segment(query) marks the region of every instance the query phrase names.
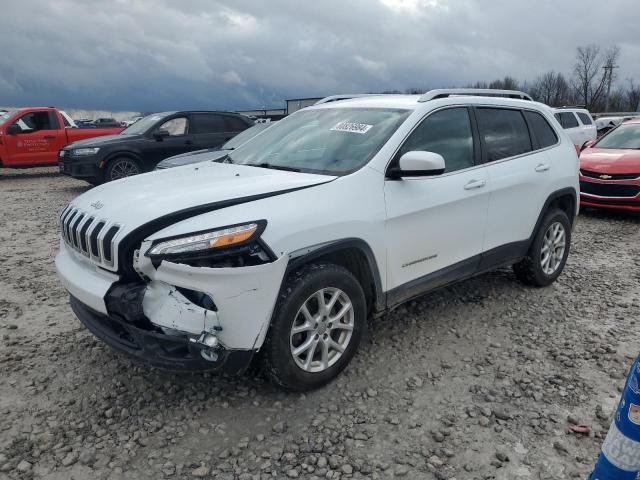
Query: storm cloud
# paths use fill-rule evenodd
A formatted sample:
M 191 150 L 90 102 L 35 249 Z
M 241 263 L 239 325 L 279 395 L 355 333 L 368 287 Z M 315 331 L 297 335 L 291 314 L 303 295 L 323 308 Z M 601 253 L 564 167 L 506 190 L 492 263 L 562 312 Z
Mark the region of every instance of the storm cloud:
M 78 108 L 151 111 L 194 108 L 240 109 L 282 106 L 285 98 L 397 89 L 454 86 L 510 75 L 520 80 L 531 79 L 550 69 L 570 73 L 576 46 L 594 43 L 605 48 L 614 44 L 621 46 L 619 79 L 640 78 L 640 45 L 636 26 L 637 0 L 586 1 L 582 0 L 348 0 L 192 1 L 136 0 L 127 1 L 29 0 L 1 3 L 0 14 L 0 105 L 55 105 Z

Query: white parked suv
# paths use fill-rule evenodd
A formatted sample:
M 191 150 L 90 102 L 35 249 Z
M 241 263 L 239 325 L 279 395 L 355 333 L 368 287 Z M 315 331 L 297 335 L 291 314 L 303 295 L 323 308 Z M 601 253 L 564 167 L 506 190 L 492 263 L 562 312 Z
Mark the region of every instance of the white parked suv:
M 59 216 L 62 236 L 56 267 L 71 297 L 71 308 L 91 332 L 114 348 L 153 365 L 170 369 L 242 371 L 255 356 L 273 381 L 286 389 L 301 390 L 318 387 L 336 376 L 352 359 L 367 325 L 367 320 L 419 295 L 500 266 L 513 265 L 516 277 L 534 286 L 550 285 L 561 273 L 569 252 L 572 224 L 578 210 L 578 159 L 573 145 L 554 118 L 552 110 L 519 92 L 476 90 L 434 90 L 420 96 L 380 95 L 326 102 L 295 112 L 219 161 L 142 174 L 97 187 L 76 198 Z
M 579 108 L 571 108 L 566 107 L 554 109 L 555 117 L 558 121 L 574 144 L 581 148 L 586 142 L 596 140 L 597 136 L 597 128 L 588 110 Z

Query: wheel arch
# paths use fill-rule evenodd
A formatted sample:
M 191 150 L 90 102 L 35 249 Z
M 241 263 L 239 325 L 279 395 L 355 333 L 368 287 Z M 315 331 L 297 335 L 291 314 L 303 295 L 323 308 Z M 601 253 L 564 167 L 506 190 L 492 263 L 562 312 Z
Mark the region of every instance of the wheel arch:
M 578 196 L 576 190 L 571 187 L 566 187 L 550 194 L 546 200 L 544 205 L 540 212 L 538 219 L 529 239 L 529 245 L 532 242 L 543 220 L 546 213 L 553 208 L 558 208 L 566 213 L 571 225 L 573 226 L 577 213 L 577 208 Z
M 118 158 L 127 158 L 136 161 L 144 172 L 145 166 L 143 160 L 139 155 L 134 152 L 125 150 L 120 150 L 107 154 L 104 160 L 104 164 L 103 171 L 105 170 L 107 165 L 114 160 Z
M 303 249 L 307 252 L 293 257 L 288 264 L 285 276 L 303 266 L 314 262 L 325 261 L 339 265 L 350 271 L 360 283 L 364 291 L 368 306 L 369 313 L 379 313 L 384 311 L 386 307 L 386 298 L 382 288 L 381 278 L 376 259 L 370 246 L 364 240 L 356 238 L 349 238 L 335 241 L 315 247 Z

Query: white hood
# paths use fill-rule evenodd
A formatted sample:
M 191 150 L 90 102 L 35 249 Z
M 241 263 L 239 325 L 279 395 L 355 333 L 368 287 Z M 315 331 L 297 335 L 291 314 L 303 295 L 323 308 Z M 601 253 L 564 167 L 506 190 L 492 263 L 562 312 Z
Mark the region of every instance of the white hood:
M 223 201 L 278 192 L 325 183 L 335 178 L 331 176 L 292 172 L 231 164 L 210 163 L 206 163 L 152 172 L 108 183 L 93 189 L 76 198 L 72 203 L 76 207 L 91 215 L 122 224 L 121 234 L 125 235 L 139 226 L 165 215 L 182 210 Z

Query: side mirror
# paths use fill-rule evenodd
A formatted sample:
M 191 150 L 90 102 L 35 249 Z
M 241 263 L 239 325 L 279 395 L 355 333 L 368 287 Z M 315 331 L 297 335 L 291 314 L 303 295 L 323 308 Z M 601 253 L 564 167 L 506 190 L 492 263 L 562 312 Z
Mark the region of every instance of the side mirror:
M 389 176 L 393 178 L 431 176 L 439 175 L 445 172 L 445 162 L 443 156 L 437 153 L 425 151 L 410 151 L 402 155 L 398 162 L 398 166 L 389 170 Z
M 594 139 L 589 141 L 586 141 L 580 148 L 580 152 L 588 148 L 592 147 L 595 143 Z
M 22 133 L 22 128 L 17 124 L 13 124 L 9 126 L 8 126 L 6 130 L 6 134 L 9 135 L 16 135 Z
M 170 136 L 170 132 L 168 130 L 164 129 L 159 129 L 153 134 L 153 138 L 157 140 L 157 141 L 161 141 L 165 138 L 169 137 Z

